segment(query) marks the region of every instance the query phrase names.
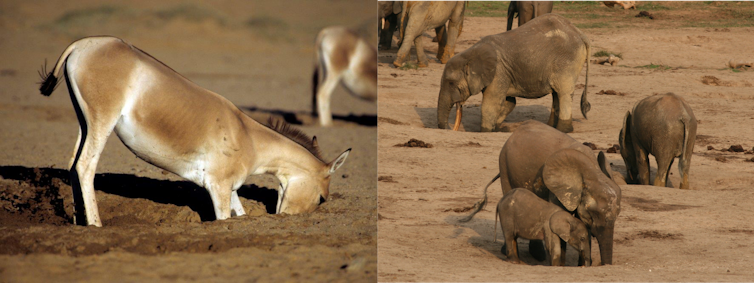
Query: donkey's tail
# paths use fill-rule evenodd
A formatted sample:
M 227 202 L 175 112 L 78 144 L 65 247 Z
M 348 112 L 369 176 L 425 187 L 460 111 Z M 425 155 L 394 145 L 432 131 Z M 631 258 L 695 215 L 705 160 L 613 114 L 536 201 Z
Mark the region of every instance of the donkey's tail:
M 475 215 L 476 214 L 483 209 L 487 202 L 487 193 L 488 187 L 498 179 L 499 179 L 500 175 L 499 172 L 486 186 L 484 190 L 484 194 L 482 200 L 476 203 L 475 203 L 473 211 L 468 216 L 464 218 L 459 220 L 461 222 L 467 222 L 471 220 Z
M 59 82 L 58 79 L 60 77 L 61 73 L 64 68 L 64 64 L 69 56 L 75 48 L 77 42 L 74 42 L 66 48 L 59 58 L 53 69 L 48 72 L 46 65 L 46 59 L 45 64 L 39 72 L 40 77 L 42 80 L 39 84 L 41 85 L 39 90 L 42 95 L 46 96 L 50 96 L 57 86 Z

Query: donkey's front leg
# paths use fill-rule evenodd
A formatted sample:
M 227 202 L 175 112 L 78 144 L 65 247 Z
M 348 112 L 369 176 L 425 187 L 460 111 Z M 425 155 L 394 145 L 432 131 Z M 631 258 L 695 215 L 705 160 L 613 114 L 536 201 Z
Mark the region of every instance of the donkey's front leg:
M 240 216 L 245 215 L 245 212 L 243 206 L 240 201 L 237 191 L 238 190 L 233 190 L 231 194 L 231 200 L 230 204 L 231 212 L 231 216 Z
M 213 204 L 214 210 L 216 216 L 216 220 L 223 220 L 227 219 L 231 217 L 231 203 L 232 195 L 236 192 L 232 192 L 232 191 L 229 185 L 211 184 L 207 189 L 211 198 Z

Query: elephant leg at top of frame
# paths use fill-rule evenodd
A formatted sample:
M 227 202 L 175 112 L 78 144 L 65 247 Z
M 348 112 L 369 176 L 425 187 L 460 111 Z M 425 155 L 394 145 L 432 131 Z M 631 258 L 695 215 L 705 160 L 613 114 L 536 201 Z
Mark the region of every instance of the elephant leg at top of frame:
M 443 37 L 443 41 L 440 44 L 442 51 L 438 51 L 438 54 L 442 52 L 442 56 L 439 58 L 442 64 L 446 64 L 448 60 L 454 56 L 454 50 L 455 46 L 459 33 L 459 23 L 455 23 L 451 21 L 448 24 L 446 35 L 448 35 Z
M 415 49 L 418 62 L 418 67 L 428 67 L 429 63 L 429 62 L 424 51 L 423 43 L 423 39 L 422 36 L 417 36 L 414 40 Z
M 444 23 L 443 25 L 436 28 L 435 27 L 436 35 L 436 41 L 434 39 L 433 42 L 437 42 L 438 42 L 438 46 L 436 58 L 441 61 L 444 48 L 445 44 L 447 44 L 447 29 Z
M 650 171 L 649 160 L 647 151 L 642 148 L 642 147 L 638 145 L 638 142 L 634 142 L 633 145 L 636 158 L 636 163 L 637 167 L 638 177 L 639 184 L 644 185 L 649 185 L 650 179 Z
M 317 104 L 319 115 L 318 113 L 321 126 L 331 126 L 332 124 L 331 101 L 331 97 L 334 90 L 337 86 L 339 80 L 339 76 L 333 73 L 329 73 L 325 79 L 324 84 L 320 88 L 317 93 Z
M 394 67 L 401 67 L 410 57 L 409 53 L 412 47 L 413 42 L 415 37 L 413 34 L 408 34 L 408 33 L 403 36 L 401 43 L 395 59 L 393 63 Z
M 529 245 L 529 252 L 532 257 L 538 261 L 545 261 L 547 258 L 547 253 L 545 248 L 544 243 L 542 240 L 530 240 Z
M 215 184 L 210 184 L 209 188 L 206 188 L 211 198 L 216 218 L 216 220 L 223 220 L 227 219 L 231 217 L 231 213 L 232 191 L 229 185 Z
M 231 194 L 231 201 L 230 205 L 231 211 L 231 216 L 242 216 L 246 214 L 238 195 L 237 190 L 233 190 Z
M 550 127 L 556 128 L 559 117 L 560 106 L 558 94 L 557 92 L 553 91 L 552 94 L 552 101 L 551 114 L 547 123 L 547 125 L 552 126 Z
M 559 104 L 557 124 L 555 128 L 565 133 L 569 133 L 573 132 L 572 117 L 572 107 L 571 109 L 572 101 L 572 95 L 567 95 L 573 93 L 573 89 L 558 92 L 558 98 Z
M 666 187 L 668 180 L 668 176 L 671 167 L 674 161 L 674 157 L 665 155 L 663 156 L 655 157 L 657 164 L 657 173 L 654 179 L 653 186 Z
M 502 111 L 496 121 L 496 126 L 498 131 L 505 132 L 511 132 L 510 128 L 504 125 L 504 121 L 507 117 L 514 109 L 516 104 L 516 98 L 508 95 L 503 103 L 502 107 Z

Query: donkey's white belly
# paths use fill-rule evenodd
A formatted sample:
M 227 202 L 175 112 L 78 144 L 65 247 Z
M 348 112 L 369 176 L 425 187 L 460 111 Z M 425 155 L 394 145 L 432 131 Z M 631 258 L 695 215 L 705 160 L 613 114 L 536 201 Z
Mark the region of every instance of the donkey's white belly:
M 153 136 L 149 132 L 138 129 L 144 129 L 139 126 L 135 120 L 124 114 L 120 119 L 116 125 L 115 132 L 121 140 L 135 155 L 149 163 L 161 168 L 179 175 L 200 185 L 204 185 L 206 166 L 201 152 L 196 152 L 181 155 L 174 153 L 174 150 L 164 145 L 162 141 Z

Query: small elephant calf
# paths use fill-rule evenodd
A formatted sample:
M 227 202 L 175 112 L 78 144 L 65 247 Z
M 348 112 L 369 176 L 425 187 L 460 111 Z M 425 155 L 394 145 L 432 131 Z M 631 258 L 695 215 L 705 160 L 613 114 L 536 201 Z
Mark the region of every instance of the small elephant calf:
M 517 188 L 512 190 L 505 195 L 498 204 L 496 218 L 499 216 L 507 249 L 507 257 L 512 262 L 520 264 L 517 247 L 517 238 L 521 237 L 532 240 L 544 240 L 551 262 L 552 266 L 565 266 L 565 243 L 560 242 L 560 238 L 578 250 L 584 261 L 585 266 L 591 266 L 591 252 L 590 243 L 591 239 L 584 223 L 556 205 L 546 201 L 540 198 L 532 192 L 526 189 Z

